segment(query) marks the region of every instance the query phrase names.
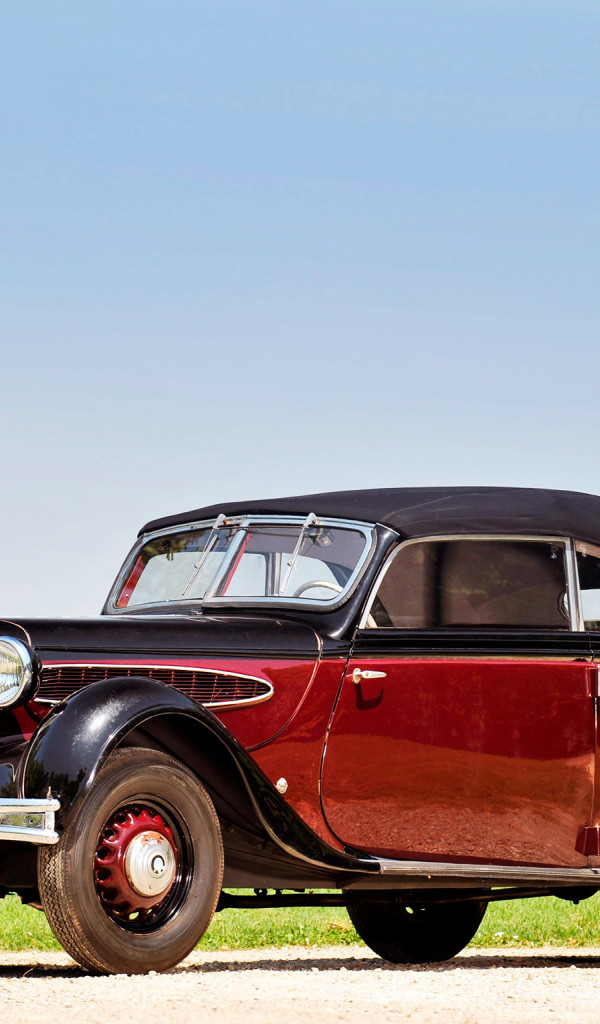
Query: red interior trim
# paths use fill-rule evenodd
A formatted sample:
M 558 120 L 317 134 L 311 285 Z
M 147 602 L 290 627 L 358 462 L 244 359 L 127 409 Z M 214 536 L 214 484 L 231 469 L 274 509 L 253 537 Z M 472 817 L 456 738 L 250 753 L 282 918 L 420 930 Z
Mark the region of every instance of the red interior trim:
M 226 592 L 237 569 L 243 555 L 250 540 L 250 533 L 247 533 L 241 548 L 228 574 L 221 590 L 220 596 L 225 596 Z
M 116 607 L 121 608 L 126 607 L 143 571 L 145 564 L 143 557 L 140 555 L 137 560 L 135 565 L 122 591 L 118 601 Z

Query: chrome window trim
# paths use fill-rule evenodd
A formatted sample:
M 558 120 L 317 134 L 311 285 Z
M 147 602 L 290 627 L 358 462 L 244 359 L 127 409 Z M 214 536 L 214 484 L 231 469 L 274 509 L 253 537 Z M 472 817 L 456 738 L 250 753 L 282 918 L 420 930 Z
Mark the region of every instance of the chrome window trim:
M 573 542 L 571 538 L 542 535 L 514 534 L 448 534 L 446 535 L 431 535 L 405 540 L 391 551 L 374 581 L 358 623 L 358 629 L 369 629 L 375 631 L 394 629 L 407 629 L 420 627 L 369 626 L 367 622 L 380 586 L 391 564 L 405 547 L 419 543 L 426 543 L 461 540 L 474 541 L 505 541 L 549 543 L 563 546 L 565 555 L 565 575 L 568 599 L 569 615 L 569 632 L 580 632 L 580 604 L 577 582 L 577 577 L 574 573 L 575 559 Z M 519 626 L 510 626 L 506 630 L 517 630 Z M 573 593 L 576 600 L 570 600 Z
M 581 632 L 586 632 L 585 627 L 583 613 L 583 607 L 579 583 L 579 578 L 576 555 L 577 542 L 569 538 L 569 545 L 567 551 L 568 562 L 567 567 L 567 587 L 572 631 Z
M 145 675 L 145 670 L 160 669 L 169 671 L 186 672 L 191 673 L 200 672 L 257 682 L 264 686 L 268 687 L 268 692 L 257 697 L 215 702 L 205 702 L 189 697 L 202 706 L 211 709 L 223 709 L 245 707 L 262 703 L 271 699 L 275 692 L 273 685 L 270 680 L 244 673 L 240 673 L 203 666 L 183 666 L 178 664 L 162 663 L 137 665 L 134 661 L 130 666 L 124 662 L 118 663 L 104 663 L 100 661 L 93 662 L 45 662 L 42 671 L 42 683 L 44 669 L 55 669 L 70 668 L 79 669 L 112 668 L 116 669 L 114 677 L 119 678 L 119 669 L 139 669 L 140 675 Z M 54 706 L 63 701 L 36 697 L 35 702 L 39 704 Z M 82 689 L 94 685 L 99 679 L 83 685 Z M 178 689 L 175 684 L 164 683 L 164 685 Z
M 585 621 L 583 607 L 583 599 L 579 583 L 579 575 L 577 561 L 577 551 L 584 548 L 589 549 L 587 553 L 592 554 L 600 560 L 600 545 L 575 539 L 573 546 L 573 558 L 574 574 L 577 586 L 578 605 L 578 609 L 581 625 L 580 627 L 582 631 L 588 632 L 588 629 L 585 625 Z
M 143 546 L 154 539 L 200 529 L 210 529 L 215 520 L 204 520 L 143 534 L 136 542 L 130 551 L 108 595 L 105 614 L 118 616 L 146 611 L 181 608 L 183 614 L 187 608 L 204 607 L 209 609 L 225 607 L 279 607 L 329 611 L 334 610 L 344 602 L 356 587 L 374 553 L 376 546 L 376 527 L 374 523 L 326 517 L 318 517 L 319 524 L 325 527 L 359 531 L 365 539 L 364 549 L 343 591 L 327 601 L 307 598 L 297 598 L 274 595 L 266 597 L 247 597 L 242 595 L 234 597 L 216 597 L 212 596 L 219 588 L 238 552 L 247 528 L 254 526 L 265 526 L 302 527 L 306 520 L 306 516 L 290 516 L 271 514 L 227 517 L 224 525 L 237 527 L 238 535 L 232 541 L 221 566 L 202 599 L 181 599 L 128 606 L 117 609 L 115 600 L 128 577 Z
M 207 587 L 204 597 L 200 599 L 196 599 L 196 603 L 203 603 L 222 585 L 228 574 L 230 566 L 234 565 L 239 551 L 243 544 L 246 536 L 246 528 L 247 522 L 243 520 L 237 528 L 236 533 L 231 542 L 223 560 L 212 581 Z

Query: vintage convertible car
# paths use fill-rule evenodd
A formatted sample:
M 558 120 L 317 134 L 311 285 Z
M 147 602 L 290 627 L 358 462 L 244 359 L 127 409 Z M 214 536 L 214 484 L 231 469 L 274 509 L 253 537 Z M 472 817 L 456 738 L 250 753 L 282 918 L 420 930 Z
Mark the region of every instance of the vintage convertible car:
M 578 902 L 600 888 L 599 682 L 600 632 L 600 497 L 561 491 L 488 488 L 431 488 L 360 491 L 227 503 L 151 522 L 141 530 L 98 619 L 3 622 L 0 644 L 0 895 L 13 891 L 43 910 L 63 947 L 87 969 L 133 973 L 165 969 L 179 961 L 198 942 L 216 910 L 231 906 L 345 905 L 360 935 L 378 954 L 396 963 L 448 959 L 471 939 L 490 901 L 553 894 Z

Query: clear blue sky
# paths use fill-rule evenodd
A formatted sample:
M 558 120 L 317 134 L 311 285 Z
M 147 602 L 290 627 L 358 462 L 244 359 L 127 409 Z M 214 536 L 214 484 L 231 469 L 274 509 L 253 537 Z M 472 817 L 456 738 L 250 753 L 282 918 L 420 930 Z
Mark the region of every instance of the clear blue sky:
M 1 12 L 2 411 L 2 533 L 1 616 L 95 614 L 140 525 L 148 519 L 215 501 L 346 487 L 451 483 L 550 486 L 600 492 L 599 472 L 599 52 L 600 8 L 593 0 L 320 0 L 205 3 L 201 0 L 21 0 Z

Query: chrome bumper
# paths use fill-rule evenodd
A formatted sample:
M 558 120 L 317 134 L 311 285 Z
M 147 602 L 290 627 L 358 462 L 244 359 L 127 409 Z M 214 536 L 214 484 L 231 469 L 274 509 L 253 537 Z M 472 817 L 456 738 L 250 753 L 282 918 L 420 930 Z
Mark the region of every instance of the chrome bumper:
M 54 828 L 54 817 L 61 804 L 55 799 L 11 799 L 0 799 L 0 840 L 8 840 L 26 842 L 38 845 L 45 844 L 55 844 L 59 837 Z

